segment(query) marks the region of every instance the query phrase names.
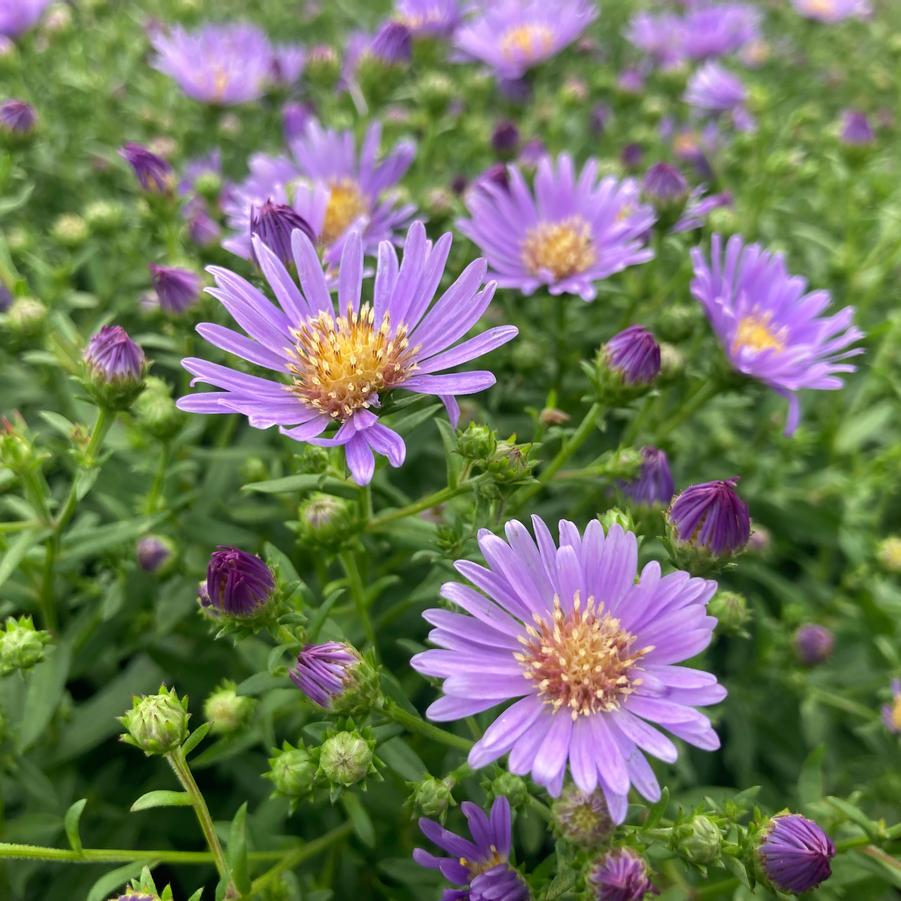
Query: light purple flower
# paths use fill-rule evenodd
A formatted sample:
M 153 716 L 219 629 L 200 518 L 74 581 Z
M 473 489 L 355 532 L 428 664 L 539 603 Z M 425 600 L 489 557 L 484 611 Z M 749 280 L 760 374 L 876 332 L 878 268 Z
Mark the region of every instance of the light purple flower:
M 477 322 L 493 298 L 495 283 L 481 287 L 487 268 L 485 260 L 474 260 L 434 305 L 430 305 L 442 277 L 453 237 L 446 233 L 434 244 L 427 239 L 424 226 L 417 220 L 407 234 L 401 264 L 390 242 L 380 244 L 372 303 L 361 304 L 363 252 L 360 236 L 354 231 L 345 242 L 339 270 L 337 309 L 312 242 L 299 230 L 292 233 L 293 259 L 300 281 L 299 290 L 278 258 L 256 237 L 253 246 L 257 261 L 278 302 L 278 308 L 242 277 L 221 267 L 209 267 L 217 286 L 209 289 L 250 337 L 208 322 L 197 326 L 198 332 L 212 344 L 280 375 L 276 382 L 193 357 L 182 362 L 197 382 L 210 383 L 221 390 L 190 395 L 177 401 L 181 409 L 198 413 L 242 413 L 256 429 L 278 425 L 281 433 L 300 442 L 343 447 L 352 476 L 358 484 L 368 484 L 374 474 L 374 453 L 386 456 L 393 467 L 402 466 L 406 449 L 402 437 L 380 422 L 377 412 L 387 395 L 396 388 L 442 398 L 455 425 L 460 412 L 454 396 L 477 393 L 495 384 L 494 376 L 488 371 L 442 372 L 470 361 L 513 339 L 518 330 L 511 326 L 494 327 L 462 343 L 455 343 Z M 333 426 L 336 430 L 329 438 L 321 435 Z
M 644 243 L 655 217 L 652 208 L 640 201 L 640 185 L 629 178 L 621 181 L 612 176 L 599 179 L 597 160 L 589 160 L 577 177 L 571 156 L 562 154 L 555 160 L 545 156 L 538 164 L 533 195 L 517 166 L 508 167 L 509 186 L 505 188 L 482 181 L 479 190 L 467 194 L 467 207 L 472 218 L 458 221 L 456 226 L 483 250 L 500 287 L 515 288 L 528 296 L 544 285 L 552 295 L 574 294 L 589 302 L 596 296 L 595 283 L 627 267 L 651 260 L 654 254 Z
M 186 95 L 197 101 L 221 105 L 239 104 L 259 99 L 264 93 L 272 74 L 273 50 L 265 33 L 255 26 L 244 22 L 219 24 L 207 24 L 193 32 L 176 25 L 167 32 L 159 31 L 150 38 L 158 56 L 154 60 L 154 67 L 176 80 Z
M 535 65 L 555 55 L 563 48 L 577 39 L 598 14 L 595 5 L 584 0 L 559 0 L 551 5 L 543 0 L 496 0 L 480 7 L 475 18 L 469 19 L 455 33 L 455 46 L 465 58 L 478 60 L 491 66 L 499 77 L 506 79 L 517 79 Z
M 221 152 L 219 148 L 215 148 L 206 155 L 189 160 L 183 165 L 182 176 L 178 184 L 178 195 L 188 197 L 196 193 L 199 180 L 212 176 L 220 180 L 222 172 Z
M 274 157 L 259 153 L 250 159 L 250 176 L 230 194 L 223 205 L 230 226 L 234 232 L 224 243 L 225 248 L 245 258 L 250 258 L 250 211 L 268 201 L 290 204 L 311 227 L 327 261 L 334 266 L 340 258 L 344 239 L 351 230 L 361 233 L 366 253 L 374 252 L 382 240 L 395 240 L 395 232 L 408 223 L 416 208 L 410 204 L 398 204 L 390 192 L 407 171 L 415 155 L 415 144 L 404 140 L 383 158 L 379 156 L 381 126 L 376 122 L 370 126 L 358 151 L 353 131 L 328 131 L 313 119 L 302 135 L 290 143 L 291 156 Z
M 51 0 L 0 0 L 0 36 L 15 38 L 28 31 L 37 24 Z
M 648 894 L 659 894 L 659 890 L 649 878 L 647 865 L 644 860 L 628 847 L 623 847 L 609 852 L 596 862 L 589 873 L 589 880 L 595 889 L 595 898 L 599 901 L 640 901 Z
M 831 24 L 850 18 L 867 18 L 872 12 L 869 0 L 792 0 L 793 5 L 797 12 L 808 18 Z
M 739 78 L 716 62 L 708 62 L 693 73 L 689 80 L 684 98 L 687 103 L 706 113 L 718 113 L 731 112 L 745 105 L 747 97 L 747 91 Z
M 183 313 L 196 303 L 199 299 L 201 291 L 201 277 L 195 272 L 183 268 L 166 266 L 150 263 L 148 267 L 150 272 L 151 280 L 161 307 L 164 311 L 177 315 Z
M 527 901 L 530 892 L 521 877 L 508 863 L 511 850 L 512 836 L 511 808 L 506 797 L 500 796 L 494 800 L 489 816 L 476 805 L 468 801 L 461 804 L 461 810 L 467 820 L 472 840 L 465 839 L 446 829 L 433 819 L 420 818 L 419 827 L 425 836 L 450 856 L 438 857 L 420 848 L 414 849 L 413 858 L 421 866 L 438 870 L 450 882 L 467 887 L 461 890 L 445 890 L 441 901 Z
M 451 36 L 462 20 L 462 14 L 457 0 L 397 0 L 394 17 L 408 28 L 414 37 L 434 37 L 447 38 Z
M 873 144 L 875 140 L 875 134 L 872 126 L 866 114 L 860 110 L 846 109 L 842 115 L 842 124 L 840 136 L 842 143 L 851 146 L 867 146 Z
M 893 679 L 891 683 L 892 699 L 890 703 L 883 706 L 881 711 L 883 723 L 889 731 L 895 734 L 901 734 L 901 680 L 897 679 Z
M 692 295 L 701 302 L 731 364 L 740 373 L 755 378 L 789 400 L 786 434 L 793 434 L 800 420 L 800 407 L 796 392 L 802 389 L 836 390 L 844 386 L 839 374 L 852 371 L 856 368 L 843 360 L 863 352 L 860 348 L 848 350 L 849 346 L 864 336 L 853 324 L 854 307 L 846 307 L 832 316 L 820 316 L 831 301 L 827 291 L 806 292 L 806 279 L 788 274 L 783 255 L 766 253 L 759 244 L 746 245 L 739 235 L 732 236 L 724 246 L 719 234 L 712 237 L 709 265 L 700 247 L 690 251 L 695 275 L 691 285 Z
M 410 30 L 403 22 L 389 20 L 382 25 L 375 34 L 367 52 L 373 57 L 388 65 L 397 65 L 409 63 L 412 55 L 412 35 Z
M 656 64 L 666 68 L 674 67 L 682 61 L 681 34 L 682 21 L 679 17 L 671 13 L 660 13 L 656 14 L 643 11 L 632 16 L 627 28 L 626 37 L 633 45 L 648 54 Z
M 33 106 L 27 102 L 15 99 L 10 99 L 0 103 L 0 132 L 4 131 L 17 136 L 28 136 L 34 131 L 37 120 L 37 115 Z
M 414 656 L 410 664 L 425 676 L 444 679 L 443 696 L 426 711 L 432 720 L 445 721 L 471 716 L 510 700 L 519 699 L 496 718 L 470 752 L 469 765 L 477 769 L 509 753 L 508 769 L 519 776 L 528 773 L 554 796 L 560 795 L 568 764 L 576 785 L 585 792 L 602 789 L 614 822 L 624 821 L 630 784 L 652 802 L 660 797 L 660 788 L 643 751 L 671 763 L 679 756 L 675 745 L 650 723 L 660 724 L 685 741 L 710 751 L 720 746 L 708 719 L 693 708 L 719 703 L 726 692 L 709 673 L 674 665 L 699 653 L 709 644 L 716 621 L 705 610 L 717 584 L 679 571 L 664 576 L 657 562 L 646 564 L 637 580 L 637 537 L 614 525 L 607 535 L 596 519 L 581 534 L 572 522 L 561 521 L 559 549 L 543 520 L 533 515 L 535 541 L 517 520 L 506 523 L 506 540 L 483 529 L 477 538 L 488 567 L 464 560 L 456 562 L 457 571 L 480 590 L 453 581 L 442 586 L 441 596 L 470 615 L 440 609 L 429 609 L 422 615 L 434 627 L 428 639 L 440 647 Z
M 285 44 L 283 45 L 273 45 L 271 49 L 270 72 L 271 80 L 278 85 L 289 87 L 299 79 L 303 71 L 306 61 L 306 50 L 299 45 Z
M 706 3 L 695 7 L 687 12 L 682 21 L 680 31 L 681 50 L 685 57 L 696 60 L 710 59 L 734 53 L 760 37 L 761 12 L 749 4 L 738 2 L 722 3 Z
M 290 144 L 291 141 L 303 134 L 314 115 L 314 108 L 310 103 L 291 101 L 282 106 L 282 117 L 283 135 L 286 143 Z
M 833 651 L 835 642 L 834 632 L 826 627 L 819 624 L 806 623 L 802 625 L 796 630 L 793 640 L 793 644 L 796 655 L 805 666 L 815 666 L 829 658 Z
M 757 850 L 763 871 L 771 884 L 780 891 L 794 894 L 807 892 L 815 888 L 831 875 L 831 860 L 836 852 L 833 842 L 817 823 L 798 814 L 786 813 L 772 817 L 766 834 Z

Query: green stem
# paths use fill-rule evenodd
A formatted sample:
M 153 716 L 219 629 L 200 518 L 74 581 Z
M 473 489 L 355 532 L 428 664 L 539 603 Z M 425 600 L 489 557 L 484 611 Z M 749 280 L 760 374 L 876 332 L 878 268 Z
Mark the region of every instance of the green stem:
M 716 896 L 724 892 L 729 891 L 735 888 L 739 885 L 739 880 L 734 878 L 727 879 L 697 887 L 693 889 L 691 898 L 699 898 Z
M 338 556 L 347 577 L 352 598 L 354 602 L 357 614 L 360 620 L 367 640 L 377 655 L 377 644 L 375 631 L 369 613 L 364 586 L 357 562 L 356 556 L 353 551 L 342 551 Z
M 165 483 L 165 478 L 168 471 L 171 454 L 171 448 L 169 443 L 165 442 L 162 447 L 158 467 L 150 490 L 147 497 L 146 506 L 147 511 L 150 515 L 156 512 L 159 499 Z
M 691 416 L 694 412 L 710 399 L 722 387 L 716 379 L 708 379 L 700 384 L 695 390 L 680 406 L 676 413 L 662 424 L 656 431 L 655 436 L 656 443 L 660 443 L 662 439 L 668 435 Z
M 371 530 L 377 530 L 398 520 L 412 516 L 441 504 L 468 491 L 485 478 L 483 474 L 473 479 L 465 481 L 454 487 L 449 486 L 406 506 L 380 514 L 369 520 L 367 528 Z
M 419 715 L 411 713 L 392 700 L 388 700 L 384 708 L 384 713 L 392 720 L 411 732 L 417 733 L 427 738 L 438 741 L 448 746 L 468 752 L 474 743 L 469 740 L 433 725 L 422 719 Z
M 345 838 L 351 833 L 352 827 L 350 823 L 345 823 L 318 838 L 303 845 L 285 856 L 272 868 L 252 882 L 250 896 L 254 895 L 283 873 L 292 870 L 308 859 L 316 855 L 332 844 Z
M 602 415 L 603 407 L 597 402 L 590 407 L 578 428 L 539 475 L 536 483 L 523 488 L 511 501 L 510 508 L 511 513 L 523 505 L 551 481 L 556 474 L 590 437 Z
M 223 879 L 228 878 L 228 869 L 222 847 L 216 834 L 212 819 L 204 798 L 194 778 L 183 752 L 180 747 L 165 756 L 176 776 L 186 792 L 190 795 L 197 818 L 219 875 Z
M 214 862 L 213 855 L 207 851 L 147 850 L 115 849 L 83 849 L 79 852 L 74 850 L 14 843 L 0 843 L 0 859 L 42 860 L 47 862 L 70 863 L 124 863 L 141 861 L 178 864 L 209 864 Z M 248 854 L 250 860 L 263 862 L 273 860 L 281 860 L 285 855 L 285 851 L 261 851 Z

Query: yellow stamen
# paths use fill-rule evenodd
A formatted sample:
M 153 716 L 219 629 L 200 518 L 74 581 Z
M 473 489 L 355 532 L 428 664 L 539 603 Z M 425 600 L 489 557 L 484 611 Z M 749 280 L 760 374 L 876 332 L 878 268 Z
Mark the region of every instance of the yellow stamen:
M 785 349 L 784 336 L 784 330 L 774 331 L 770 324 L 772 314 L 768 312 L 762 315 L 754 314 L 743 317 L 738 324 L 733 341 L 732 352 L 736 353 L 743 349 L 748 349 L 758 352 L 769 349 L 781 352 Z
M 598 259 L 589 223 L 577 215 L 558 222 L 543 222 L 528 231 L 522 246 L 522 259 L 530 274 L 538 275 L 543 271 L 549 271 L 557 280 L 586 271 Z
M 339 238 L 350 225 L 368 210 L 368 204 L 358 185 L 352 179 L 335 179 L 329 183 L 330 193 L 324 221 L 322 237 L 323 243 L 329 244 Z
M 502 37 L 499 45 L 501 53 L 505 58 L 517 61 L 535 61 L 550 53 L 553 49 L 554 33 L 550 27 L 544 24 L 524 24 L 509 29 Z
M 894 728 L 901 731 L 901 693 L 894 698 L 894 702 L 891 710 L 890 719 Z

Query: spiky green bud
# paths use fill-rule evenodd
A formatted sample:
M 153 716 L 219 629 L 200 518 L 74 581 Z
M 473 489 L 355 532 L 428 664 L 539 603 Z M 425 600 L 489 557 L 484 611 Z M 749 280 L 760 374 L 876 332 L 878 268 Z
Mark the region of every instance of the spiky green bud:
M 188 697 L 180 698 L 174 688 L 168 690 L 164 684 L 156 695 L 134 696 L 131 709 L 118 719 L 126 729 L 126 733 L 121 736 L 121 740 L 142 750 L 148 756 L 170 753 L 181 745 L 188 735 Z
M 51 633 L 41 630 L 35 630 L 31 616 L 24 616 L 18 619 L 11 617 L 6 620 L 5 630 L 0 631 L 0 675 L 6 675 L 15 671 L 27 671 L 44 659 L 44 648 L 51 640 Z
M 212 734 L 225 735 L 239 731 L 249 720 L 253 713 L 256 703 L 255 699 L 245 696 L 239 696 L 236 692 L 236 685 L 233 681 L 225 680 L 208 696 L 204 704 L 204 718 L 211 723 L 211 730 Z

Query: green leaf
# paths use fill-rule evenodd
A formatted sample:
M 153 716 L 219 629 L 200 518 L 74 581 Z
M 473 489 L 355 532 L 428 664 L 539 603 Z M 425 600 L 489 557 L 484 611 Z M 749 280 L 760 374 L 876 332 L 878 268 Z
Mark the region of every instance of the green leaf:
M 240 696 L 253 696 L 262 694 L 271 689 L 285 687 L 285 678 L 274 676 L 267 672 L 258 672 L 239 683 L 236 689 L 236 693 Z
M 130 812 L 136 812 L 161 807 L 177 807 L 192 806 L 192 800 L 190 794 L 184 791 L 155 790 L 146 793 L 138 798 L 130 807 Z
M 269 494 L 292 493 L 298 493 L 306 491 L 322 490 L 352 498 L 357 496 L 358 492 L 357 488 L 341 480 L 321 474 L 298 474 L 290 476 L 259 482 L 249 483 L 243 486 L 241 490 Z
M 829 796 L 825 799 L 832 807 L 844 815 L 846 818 L 860 826 L 869 836 L 878 836 L 881 829 L 880 825 L 872 820 L 854 805 L 842 799 L 833 796 Z
M 307 640 L 310 642 L 315 642 L 332 608 L 344 592 L 340 590 L 327 596 L 320 606 L 313 613 L 307 631 Z
M 182 745 L 182 752 L 186 758 L 207 735 L 212 726 L 212 722 L 206 722 L 191 733 Z
M 429 774 L 426 767 L 419 757 L 402 738 L 397 737 L 390 740 L 379 746 L 378 755 L 389 767 L 403 779 L 409 781 L 419 781 Z
M 73 803 L 66 812 L 64 819 L 64 827 L 71 849 L 80 854 L 82 850 L 82 844 L 79 829 L 79 824 L 81 816 L 88 799 L 83 798 Z
M 62 698 L 70 666 L 71 651 L 67 642 L 61 642 L 47 657 L 44 661 L 36 666 L 30 678 L 26 695 L 24 709 L 28 712 L 20 727 L 18 746 L 19 753 L 25 752 L 41 736 L 56 710 Z
M 40 417 L 52 428 L 64 437 L 70 440 L 75 429 L 75 425 L 70 420 L 58 413 L 53 411 L 46 410 L 39 413 Z
M 242 893 L 249 891 L 251 883 L 249 875 L 246 836 L 247 802 L 241 805 L 232 821 L 227 846 L 227 862 L 231 876 L 236 886 Z
M 105 901 L 112 893 L 134 877 L 139 875 L 145 866 L 144 862 L 129 863 L 106 874 L 96 881 L 88 894 L 86 901 Z
M 36 542 L 41 532 L 40 530 L 31 530 L 20 533 L 9 545 L 0 563 L 0 587 L 13 574 L 29 550 Z
M 669 805 L 670 795 L 668 787 L 664 786 L 662 790 L 660 799 L 651 806 L 645 824 L 645 828 L 651 828 L 655 827 L 665 814 Z
M 821 744 L 808 755 L 800 771 L 797 788 L 800 801 L 803 807 L 807 807 L 821 799 L 823 795 L 823 780 L 822 765 L 826 750 L 826 746 Z
M 438 429 L 444 448 L 446 461 L 447 477 L 447 483 L 449 488 L 456 488 L 459 483 L 465 461 L 457 452 L 458 445 L 456 432 L 448 420 L 441 418 L 435 418 L 435 424 Z
M 437 411 L 441 408 L 441 404 L 430 404 L 422 409 L 407 413 L 401 416 L 388 418 L 388 424 L 396 431 L 402 434 L 407 435 L 418 426 L 432 418 Z
M 72 569 L 72 564 L 91 556 L 95 556 L 112 548 L 131 543 L 165 519 L 168 514 L 163 513 L 152 517 L 143 517 L 117 522 L 94 528 L 84 528 L 67 534 L 63 540 L 63 568 Z
M 345 791 L 341 796 L 341 800 L 356 835 L 366 847 L 373 848 L 375 844 L 375 831 L 372 821 L 357 795 Z

